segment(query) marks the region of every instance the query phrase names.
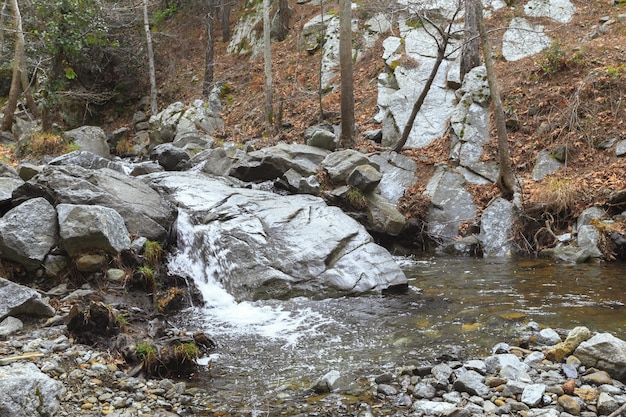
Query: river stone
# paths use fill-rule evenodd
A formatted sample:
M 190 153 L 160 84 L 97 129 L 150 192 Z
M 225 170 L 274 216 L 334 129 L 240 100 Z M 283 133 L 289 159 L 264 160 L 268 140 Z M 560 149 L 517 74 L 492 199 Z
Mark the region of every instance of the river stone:
M 9 316 L 37 316 L 52 317 L 55 311 L 39 293 L 27 287 L 14 283 L 3 278 L 0 278 L 0 321 Z
M 61 246 L 71 255 L 77 255 L 84 251 L 100 249 L 113 255 L 130 248 L 130 238 L 122 217 L 114 210 L 108 207 L 83 205 L 59 204 L 57 208 L 59 224 Z
M 94 169 L 108 168 L 123 173 L 127 172 L 124 164 L 118 161 L 114 161 L 108 158 L 103 157 L 95 153 L 84 150 L 79 151 L 75 151 L 56 157 L 49 162 L 49 165 L 76 165 L 88 169 Z
M 71 142 L 78 146 L 82 151 L 87 151 L 106 158 L 110 156 L 110 149 L 107 140 L 106 134 L 100 127 L 94 126 L 81 126 L 81 127 L 68 131 L 64 132 L 64 139 L 69 142 Z
M 529 410 L 526 414 L 527 417 L 563 417 L 560 412 L 559 410 L 551 408 L 542 408 L 544 409 L 538 408 L 540 409 L 533 409 Z
M 535 407 L 541 404 L 546 388 L 545 384 L 528 384 L 524 389 L 521 396 L 521 401 L 531 407 Z
M 181 208 L 178 227 L 178 240 L 185 241 L 188 252 L 179 254 L 180 268 L 189 268 L 193 263 L 205 273 L 194 278 L 201 280 L 217 280 L 237 301 L 264 298 L 284 297 L 302 293 L 318 296 L 333 291 L 347 292 L 380 291 L 390 286 L 406 285 L 406 278 L 389 253 L 375 243 L 363 227 L 336 207 L 328 207 L 321 198 L 308 195 L 296 195 L 282 196 L 265 191 L 235 187 L 224 178 L 207 177 L 196 172 L 155 173 L 145 178 L 151 185 L 176 202 Z M 211 265 L 211 269 L 206 269 L 203 265 Z
M 593 367 L 608 372 L 612 378 L 622 381 L 626 381 L 626 342 L 616 337 L 609 333 L 603 333 L 595 335 L 591 338 L 580 343 L 574 352 L 574 355 L 579 358 L 584 365 L 588 367 Z
M 124 219 L 129 232 L 133 234 L 146 237 L 152 240 L 163 240 L 169 235 L 169 231 L 175 215 L 174 207 L 165 198 L 138 179 L 107 168 L 92 170 L 73 165 L 65 166 L 44 166 L 41 173 L 15 190 L 13 197 L 16 202 L 24 201 L 36 197 L 43 197 L 56 203 L 98 205 L 108 207 L 116 210 Z
M 58 243 L 58 227 L 56 211 L 52 205 L 44 198 L 33 198 L 10 210 L 0 220 L 0 255 L 4 258 L 21 264 L 29 271 L 37 269 L 41 264 L 52 247 Z
M 604 256 L 602 252 L 598 247 L 599 241 L 601 236 L 600 233 L 596 227 L 592 225 L 584 225 L 578 228 L 577 243 L 579 247 L 589 252 L 589 256 L 593 258 L 601 258 Z
M 597 409 L 599 415 L 609 415 L 614 412 L 619 408 L 619 405 L 615 398 L 608 394 L 603 392 L 600 392 L 597 402 Z
M 335 370 L 332 370 L 323 376 L 314 384 L 312 388 L 315 392 L 322 393 L 326 393 L 334 391 L 337 387 L 336 385 L 341 375 L 339 371 Z
M 518 211 L 515 203 L 502 198 L 496 198 L 484 211 L 481 217 L 480 236 L 484 256 L 494 256 L 496 257 L 509 256 L 514 252 L 513 233 L 513 229 L 516 223 Z
M 558 333 L 554 330 L 550 328 L 546 328 L 541 330 L 537 336 L 536 342 L 539 344 L 551 346 L 561 342 L 562 341 Z
M 0 336 L 7 336 L 20 330 L 23 328 L 23 322 L 17 318 L 9 316 L 0 322 Z
M 555 362 L 560 362 L 567 356 L 574 352 L 581 343 L 591 337 L 591 333 L 588 328 L 579 325 L 570 331 L 564 342 L 559 343 L 551 348 L 546 354 L 547 358 Z
M 59 399 L 65 391 L 63 385 L 40 371 L 34 363 L 13 363 L 7 366 L 0 367 L 0 390 L 3 394 L 0 398 L 0 415 L 15 417 L 49 417 L 57 415 L 60 406 Z
M 424 400 L 419 400 L 414 403 L 411 410 L 417 413 L 422 413 L 419 415 L 432 416 L 442 416 L 446 415 L 456 409 L 455 405 L 450 403 Z
M 107 257 L 103 255 L 97 254 L 86 254 L 78 257 L 75 262 L 76 269 L 79 271 L 88 273 L 101 271 L 106 265 L 107 261 Z
M 580 415 L 581 409 L 581 405 L 577 399 L 569 395 L 565 394 L 558 397 L 557 402 L 563 409 L 566 412 L 570 414 L 575 416 Z
M 417 182 L 418 178 L 416 174 L 417 169 L 417 165 L 412 158 L 402 155 L 392 151 L 385 151 L 380 154 L 376 154 L 369 157 L 369 160 L 374 164 L 379 166 L 382 177 L 377 188 L 379 193 L 393 204 L 397 204 L 398 200 L 404 195 L 405 191 L 411 187 Z
M 436 381 L 436 388 L 442 388 L 440 389 L 446 388 L 449 383 L 451 377 L 453 372 L 452 367 L 445 363 L 434 365 L 431 372 Z
M 484 383 L 484 377 L 477 372 L 472 370 L 468 370 L 468 371 L 460 375 L 456 380 L 453 385 L 456 390 L 469 393 L 471 395 L 476 395 L 485 398 L 489 395 L 490 390 Z
M 508 61 L 516 61 L 539 52 L 551 45 L 551 38 L 544 33 L 544 27 L 541 25 L 534 25 L 528 22 L 525 18 L 515 17 L 510 22 L 508 28 L 503 35 L 502 40 L 502 55 Z
M 599 207 L 594 206 L 586 209 L 578 216 L 576 226 L 578 230 L 583 226 L 590 225 L 592 220 L 601 220 L 607 218 L 607 214 L 605 210 Z
M 604 371 L 597 371 L 582 376 L 581 381 L 588 384 L 599 386 L 605 384 L 609 385 L 613 383 L 612 379 L 608 373 Z

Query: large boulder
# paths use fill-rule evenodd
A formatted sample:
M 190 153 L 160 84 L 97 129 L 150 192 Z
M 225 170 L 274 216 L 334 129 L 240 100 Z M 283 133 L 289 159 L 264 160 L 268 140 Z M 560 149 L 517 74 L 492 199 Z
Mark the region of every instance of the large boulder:
M 34 198 L 23 203 L 9 211 L 4 217 L 0 218 L 0 257 L 22 264 L 28 270 L 34 270 L 39 267 L 52 247 L 58 243 L 58 228 L 56 210 L 45 198 Z
M 322 199 L 308 195 L 282 196 L 263 191 L 234 187 L 224 180 L 187 172 L 172 174 L 153 174 L 146 177 L 150 184 L 175 201 L 181 208 L 177 229 L 182 251 L 174 261 L 179 273 L 189 275 L 202 281 L 220 282 L 237 300 L 286 297 L 301 294 L 320 296 L 344 293 L 383 290 L 391 286 L 406 285 L 406 277 L 387 251 L 374 243 L 372 238 L 361 225 L 335 207 L 328 207 Z
M 379 166 L 382 177 L 377 189 L 381 195 L 392 203 L 397 204 L 398 200 L 404 195 L 405 191 L 411 187 L 417 182 L 418 178 L 416 174 L 417 168 L 417 164 L 411 158 L 392 151 L 385 151 L 380 154 L 376 154 L 369 157 L 369 160 L 374 164 Z
M 78 146 L 83 151 L 87 151 L 93 153 L 102 157 L 106 157 L 110 156 L 110 149 L 107 140 L 106 134 L 100 127 L 92 126 L 83 126 L 64 133 L 64 139 L 69 142 L 71 142 Z
M 22 285 L 17 284 L 0 277 L 0 322 L 9 316 L 36 316 L 51 317 L 55 314 L 55 310 L 48 303 L 37 291 Z
M 595 368 L 606 371 L 613 378 L 626 383 L 626 341 L 620 339 L 609 333 L 602 333 L 594 336 L 587 340 L 582 342 L 574 351 L 574 355 L 586 366 Z
M 114 209 L 95 205 L 58 204 L 57 207 L 61 245 L 69 255 L 76 255 L 82 252 L 97 249 L 115 255 L 126 249 L 130 248 L 130 238 L 122 217 Z
M 328 173 L 330 179 L 333 183 L 338 184 L 345 183 L 348 177 L 357 166 L 372 164 L 364 154 L 357 151 L 348 149 L 331 153 L 322 161 L 321 165 Z
M 0 415 L 15 417 L 51 417 L 56 416 L 60 408 L 60 398 L 65 391 L 63 385 L 40 371 L 34 363 L 14 363 L 7 366 L 0 367 L 0 392 L 4 393 L 0 397 Z
M 114 209 L 124 218 L 127 229 L 132 234 L 143 236 L 152 240 L 161 240 L 167 238 L 171 224 L 176 216 L 173 206 L 158 193 L 140 180 L 106 168 L 95 170 L 90 170 L 77 166 L 45 166 L 41 173 L 13 191 L 14 202 L 18 202 L 35 197 L 45 197 L 49 202 L 72 204 L 99 205 Z
M 89 151 L 75 151 L 56 157 L 49 162 L 50 165 L 77 165 L 87 169 L 93 169 L 108 168 L 122 173 L 126 172 L 126 168 L 123 163 L 106 158 Z
M 513 241 L 513 237 L 519 210 L 515 203 L 502 198 L 498 198 L 491 203 L 484 211 L 481 217 L 480 239 L 482 244 L 482 248 L 484 256 L 508 256 L 513 254 L 515 247 Z

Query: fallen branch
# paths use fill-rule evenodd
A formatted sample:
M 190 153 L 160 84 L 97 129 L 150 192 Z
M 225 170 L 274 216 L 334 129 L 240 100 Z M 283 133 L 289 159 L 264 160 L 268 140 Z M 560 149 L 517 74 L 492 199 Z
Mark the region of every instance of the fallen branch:
M 616 417 L 620 415 L 624 411 L 626 411 L 626 404 L 625 402 L 622 406 L 608 416 L 609 417 Z

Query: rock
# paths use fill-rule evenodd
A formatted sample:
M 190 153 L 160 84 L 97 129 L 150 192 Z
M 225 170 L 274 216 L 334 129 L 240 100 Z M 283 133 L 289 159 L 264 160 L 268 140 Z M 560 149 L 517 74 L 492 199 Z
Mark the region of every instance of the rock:
M 227 176 L 233 164 L 233 160 L 229 157 L 227 151 L 222 147 L 217 147 L 219 148 L 206 149 L 191 157 L 189 161 L 189 165 L 197 168 L 208 174 L 219 176 Z
M 52 317 L 55 311 L 39 293 L 27 287 L 14 283 L 3 278 L 0 278 L 0 320 L 4 320 L 7 316 L 35 316 Z
M 398 392 L 393 386 L 386 384 L 379 384 L 377 387 L 377 392 L 385 396 L 393 396 L 398 394 Z
M 521 401 L 526 404 L 530 407 L 535 407 L 541 404 L 546 388 L 545 384 L 530 384 L 525 387 L 522 393 L 521 397 Z
M 54 207 L 45 198 L 33 198 L 10 210 L 0 220 L 0 257 L 22 264 L 29 271 L 37 269 L 41 264 L 52 247 L 56 245 L 59 239 L 57 217 Z
M 498 257 L 511 255 L 515 252 L 513 240 L 514 229 L 519 211 L 515 203 L 502 198 L 498 198 L 491 203 L 483 212 L 481 217 L 480 238 L 482 250 L 484 255 Z
M 560 23 L 568 23 L 572 18 L 577 8 L 568 0 L 552 0 L 548 1 L 542 0 L 530 0 L 524 7 L 524 11 L 527 16 L 536 17 L 548 17 Z
M 313 175 L 306 177 L 303 176 L 293 169 L 289 169 L 284 175 L 283 178 L 287 182 L 289 190 L 294 193 L 318 195 L 321 189 L 321 186 L 315 175 Z
M 86 255 L 82 255 L 77 258 L 75 262 L 76 269 L 79 271 L 88 273 L 101 271 L 105 267 L 107 263 L 107 257 L 102 255 L 94 254 L 88 254 Z
M 160 112 L 156 115 L 152 115 L 149 120 L 150 128 L 150 137 L 151 143 L 155 146 L 163 143 L 172 142 L 175 136 L 176 127 L 181 117 L 184 110 L 185 106 L 182 102 L 176 102 L 171 104 L 165 109 Z
M 306 145 L 315 147 L 331 151 L 335 150 L 339 144 L 339 139 L 330 126 L 318 125 L 306 129 L 304 133 L 304 137 Z
M 596 227 L 591 225 L 584 225 L 578 228 L 577 243 L 580 248 L 587 251 L 590 257 L 595 258 L 603 258 L 604 256 L 602 252 L 598 247 L 600 238 L 601 237 L 600 233 Z
M 535 163 L 535 167 L 533 170 L 532 177 L 534 181 L 539 181 L 543 179 L 550 174 L 554 173 L 559 169 L 565 165 L 554 158 L 553 158 L 549 151 L 541 151 L 538 155 Z
M 84 126 L 68 131 L 63 134 L 64 138 L 67 142 L 71 142 L 79 146 L 80 150 L 87 151 L 105 158 L 110 156 L 110 150 L 107 141 L 106 133 L 99 127 L 95 126 Z
M 41 172 L 42 167 L 37 165 L 32 164 L 25 162 L 21 162 L 18 167 L 18 173 L 20 178 L 25 181 L 28 181 L 40 172 Z
M 484 383 L 484 377 L 475 371 L 469 370 L 459 376 L 456 380 L 453 385 L 456 390 L 469 393 L 471 395 L 477 395 L 481 397 L 486 398 L 489 394 L 490 390 Z
M 448 385 L 453 372 L 452 368 L 446 363 L 434 365 L 431 371 L 432 374 L 435 379 L 435 384 L 436 384 L 435 388 L 443 389 L 447 388 Z
M 436 388 L 430 384 L 425 382 L 421 382 L 416 385 L 413 394 L 415 398 L 422 399 L 426 399 L 428 400 L 434 398 L 436 395 Z
M 433 416 L 444 416 L 456 409 L 456 407 L 454 404 L 443 402 L 439 402 L 423 400 L 419 400 L 414 403 L 412 407 L 412 411 L 416 413 L 422 413 L 418 415 Z
M 348 176 L 345 182 L 349 185 L 357 188 L 364 193 L 372 192 L 379 184 L 382 178 L 382 174 L 377 169 L 367 163 L 366 165 L 357 166 Z
M 542 51 L 545 48 L 551 45 L 551 38 L 544 33 L 544 27 L 541 25 L 534 25 L 528 22 L 525 18 L 519 17 L 515 17 L 510 22 L 507 29 L 503 35 L 502 42 L 502 55 L 508 61 L 515 61 Z
M 167 171 L 178 171 L 186 169 L 186 163 L 190 158 L 188 154 L 182 149 L 170 143 L 157 145 L 150 154 L 150 160 L 155 160 Z
M 617 144 L 615 151 L 616 156 L 621 157 L 625 155 L 626 155 L 626 140 L 620 140 Z
M 179 254 L 179 264 L 183 271 L 191 266 L 186 257 L 193 255 L 194 261 L 218 266 L 208 273 L 195 279 L 208 280 L 218 279 L 237 300 L 282 297 L 298 294 L 320 294 L 331 291 L 349 292 L 380 291 L 391 286 L 406 284 L 406 278 L 388 252 L 374 243 L 363 227 L 335 207 L 329 207 L 319 198 L 307 195 L 281 196 L 264 191 L 234 187 L 223 179 L 212 178 L 194 173 L 155 173 L 144 179 L 181 206 L 178 225 L 178 237 L 188 252 Z
M 33 363 L 15 363 L 4 367 L 0 367 L 0 391 L 4 393 L 0 398 L 0 415 L 15 417 L 42 417 L 55 416 L 60 407 L 59 399 L 65 391 L 61 383 L 54 380 L 40 371 Z
M 16 203 L 36 197 L 43 197 L 56 203 L 98 205 L 114 209 L 124 218 L 126 226 L 130 233 L 146 237 L 152 240 L 163 240 L 168 236 L 170 228 L 175 216 L 174 207 L 158 193 L 140 180 L 106 168 L 94 170 L 73 166 L 46 166 L 40 174 L 16 189 L 13 196 Z
M 584 263 L 589 259 L 591 255 L 587 249 L 581 248 L 574 246 L 557 245 L 555 248 L 551 248 L 545 249 L 540 251 L 539 256 L 543 258 L 552 258 L 558 262 L 571 263 Z
M 572 415 L 576 416 L 580 415 L 581 409 L 581 404 L 573 397 L 569 395 L 562 395 L 557 400 L 558 404 L 562 407 L 564 411 Z
M 12 197 L 13 192 L 22 185 L 24 184 L 24 180 L 18 177 L 0 177 L 0 206 L 10 204 Z
M 376 191 L 393 204 L 397 204 L 398 200 L 404 195 L 405 191 L 411 187 L 417 182 L 418 178 L 416 174 L 417 168 L 417 164 L 410 158 L 392 151 L 386 151 L 379 154 L 376 154 L 369 157 L 370 162 L 380 167 L 379 171 L 383 174 Z
M 122 217 L 113 209 L 106 207 L 91 205 L 58 204 L 57 208 L 60 234 L 60 245 L 72 256 L 88 250 L 100 249 L 110 254 L 115 255 L 125 249 L 130 248 L 130 238 Z
M 356 167 L 363 165 L 367 165 L 370 163 L 366 156 L 359 152 L 354 150 L 344 150 L 331 153 L 325 157 L 321 164 L 322 167 L 327 171 L 331 181 L 336 184 L 341 184 L 345 183 L 348 177 Z
M 590 207 L 586 209 L 579 215 L 577 220 L 576 227 L 578 230 L 584 226 L 591 225 L 593 219 L 594 220 L 599 221 L 607 218 L 607 214 L 605 210 L 599 207 Z
M 322 393 L 326 393 L 334 391 L 337 387 L 336 385 L 341 375 L 339 371 L 335 370 L 331 370 L 317 381 L 312 388 L 315 392 Z
M 202 132 L 211 135 L 218 131 L 222 131 L 224 127 L 224 122 L 220 115 L 222 108 L 219 96 L 223 87 L 220 83 L 216 83 L 215 88 L 211 91 L 208 103 L 201 100 L 194 100 L 191 105 L 186 108 L 179 119 L 175 130 L 176 134 L 175 141 L 178 142 L 180 137 L 188 133 L 197 133 Z
M 395 206 L 381 196 L 374 194 L 366 195 L 367 213 L 367 226 L 369 230 L 386 234 L 393 236 L 400 234 L 407 224 L 407 219 Z
M 588 367 L 594 367 L 598 369 L 606 371 L 613 378 L 622 381 L 626 381 L 626 342 L 608 333 L 601 333 L 581 342 L 574 352 L 575 356 L 579 358 L 584 365 Z
M 602 391 L 599 395 L 597 402 L 597 410 L 599 415 L 609 415 L 614 412 L 618 409 L 620 405 L 618 403 L 615 398 L 608 394 L 603 392 Z
M 541 330 L 537 336 L 537 343 L 539 344 L 551 346 L 561 342 L 562 340 L 557 332 L 550 328 L 546 328 Z
M 0 322 L 0 337 L 7 336 L 20 330 L 23 328 L 23 322 L 17 318 L 9 316 Z
M 590 330 L 583 326 L 579 326 L 570 331 L 564 342 L 559 343 L 551 348 L 546 354 L 546 357 L 550 360 L 557 362 L 561 362 L 564 358 L 574 352 L 581 343 L 591 337 Z
M 92 152 L 82 150 L 84 151 L 75 151 L 56 157 L 49 162 L 50 165 L 76 165 L 88 169 L 94 169 L 108 168 L 121 173 L 126 173 L 126 167 L 120 162 L 109 159 Z

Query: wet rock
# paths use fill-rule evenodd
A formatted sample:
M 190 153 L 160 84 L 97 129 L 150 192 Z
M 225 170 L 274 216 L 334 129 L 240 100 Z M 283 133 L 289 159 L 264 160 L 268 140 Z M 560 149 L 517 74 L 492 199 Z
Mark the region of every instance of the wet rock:
M 590 257 L 595 258 L 601 258 L 604 256 L 602 252 L 598 247 L 600 238 L 601 237 L 600 233 L 596 227 L 591 225 L 582 225 L 578 230 L 577 243 L 579 247 L 588 252 Z
M 35 316 L 52 317 L 55 311 L 39 293 L 32 289 L 12 282 L 0 277 L 0 321 L 9 316 Z
M 581 342 L 574 352 L 575 356 L 579 358 L 584 365 L 588 367 L 594 367 L 598 369 L 606 371 L 613 378 L 622 381 L 626 380 L 626 342 L 608 333 L 602 333 L 596 335 L 589 339 Z
M 491 203 L 484 211 L 481 217 L 480 236 L 484 256 L 505 256 L 513 254 L 514 250 L 513 238 L 513 230 L 517 217 L 519 211 L 515 203 L 502 198 L 498 198 Z

